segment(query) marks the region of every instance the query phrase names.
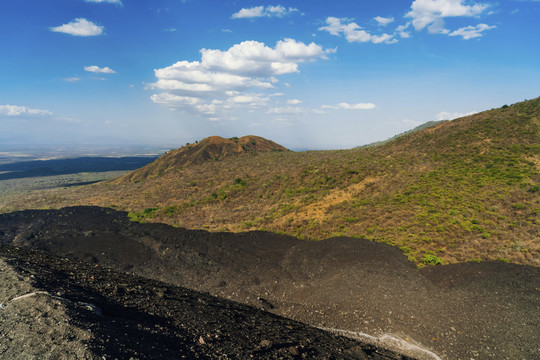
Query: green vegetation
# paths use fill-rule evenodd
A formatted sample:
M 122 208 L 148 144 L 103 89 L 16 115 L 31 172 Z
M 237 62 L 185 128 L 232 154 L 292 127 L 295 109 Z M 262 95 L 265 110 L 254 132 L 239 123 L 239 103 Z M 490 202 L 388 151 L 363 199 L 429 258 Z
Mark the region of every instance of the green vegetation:
M 451 121 L 442 122 L 379 145 L 340 151 L 313 151 L 296 153 L 287 151 L 245 152 L 235 156 L 174 167 L 163 167 L 162 176 L 153 175 L 136 182 L 120 181 L 78 188 L 76 192 L 69 189 L 52 190 L 9 197 L 0 202 L 0 208 L 5 211 L 33 207 L 56 207 L 79 204 L 111 206 L 131 212 L 130 217 L 136 221 L 163 222 L 178 226 L 216 231 L 266 230 L 313 240 L 336 236 L 362 237 L 396 246 L 412 261 L 420 265 L 505 259 L 512 262 L 540 266 L 540 191 L 540 98 Z M 207 153 L 197 152 L 200 159 Z
M 425 265 L 442 265 L 442 263 L 441 259 L 436 256 L 432 254 L 425 254 L 424 257 L 422 257 L 420 261 Z

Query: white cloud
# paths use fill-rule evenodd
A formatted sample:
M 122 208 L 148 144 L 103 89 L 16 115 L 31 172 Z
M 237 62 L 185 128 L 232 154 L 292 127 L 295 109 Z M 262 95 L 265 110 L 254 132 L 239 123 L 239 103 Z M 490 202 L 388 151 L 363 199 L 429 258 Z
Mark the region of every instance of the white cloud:
M 411 24 L 412 23 L 408 22 L 406 24 L 398 26 L 396 29 L 396 31 L 402 39 L 403 38 L 410 38 L 411 36 L 410 32 L 406 31 L 410 26 Z
M 444 18 L 451 17 L 472 17 L 480 15 L 487 9 L 489 5 L 473 2 L 469 5 L 465 5 L 466 0 L 414 0 L 411 6 L 411 10 L 405 16 L 412 19 L 412 23 L 417 32 L 427 27 L 430 33 L 441 33 L 446 34 L 450 32 L 445 27 Z
M 321 109 L 327 109 L 336 110 L 340 109 L 349 110 L 371 110 L 376 108 L 376 105 L 372 103 L 363 103 L 351 104 L 344 102 L 343 102 L 336 105 L 323 105 L 322 104 Z
M 70 22 L 70 23 L 55 27 L 51 27 L 50 30 L 54 32 L 59 32 L 69 34 L 75 36 L 95 36 L 103 34 L 104 27 L 96 24 L 86 19 L 82 18 L 76 18 Z
M 357 24 L 347 19 L 332 17 L 328 17 L 326 20 L 327 26 L 320 27 L 319 30 L 328 32 L 332 35 L 339 36 L 344 34 L 348 42 L 357 42 L 362 43 L 367 42 L 371 42 L 376 44 L 383 43 L 391 44 L 397 42 L 393 35 L 387 34 L 386 33 L 379 35 L 373 35 L 364 30 Z
M 44 116 L 53 115 L 53 113 L 47 110 L 35 109 L 29 108 L 25 106 L 11 105 L 0 105 L 0 116 L 21 116 L 25 115 L 38 116 Z
M 259 110 L 264 107 L 268 107 L 268 103 L 276 94 L 260 94 L 261 91 L 274 89 L 279 80 L 277 76 L 298 72 L 299 64 L 324 58 L 326 53 L 323 48 L 314 43 L 307 44 L 291 39 L 285 39 L 277 42 L 273 48 L 256 41 L 247 41 L 234 45 L 226 50 L 202 49 L 200 61 L 179 61 L 172 65 L 164 68 L 154 70 L 157 81 L 151 84 L 147 84 L 147 89 L 159 90 L 163 93 L 154 94 L 151 98 L 154 103 L 164 105 L 171 109 L 220 117 L 225 113 L 240 109 L 249 110 Z
M 280 5 L 275 6 L 258 6 L 250 8 L 243 8 L 239 11 L 230 16 L 234 19 L 248 18 L 271 17 L 278 17 L 280 18 L 291 14 L 299 11 L 298 9 L 289 7 L 290 8 L 286 8 Z
M 474 38 L 482 37 L 483 36 L 482 32 L 492 29 L 496 28 L 496 26 L 490 26 L 486 24 L 479 24 L 476 26 L 469 26 L 461 28 L 449 34 L 449 36 L 462 36 L 463 39 L 468 40 Z
M 269 114 L 281 114 L 279 115 L 288 114 L 297 114 L 304 113 L 306 110 L 304 108 L 298 107 L 289 106 L 287 107 L 275 107 L 271 108 L 266 112 Z
M 180 61 L 170 66 L 165 68 L 153 70 L 158 80 L 155 84 L 150 84 L 150 88 L 165 90 L 174 90 L 201 96 L 206 93 L 224 92 L 230 90 L 244 90 L 250 88 L 274 88 L 270 82 L 256 78 L 228 73 L 224 71 L 211 71 L 203 62 L 193 61 L 195 62 Z
M 239 11 L 238 12 L 233 14 L 232 17 L 233 19 L 246 18 L 262 17 L 264 12 L 264 6 L 256 6 L 258 7 L 248 8 L 243 8 Z
M 226 100 L 231 104 L 246 104 L 252 106 L 261 106 L 265 105 L 268 100 L 268 98 L 257 94 L 253 94 L 249 95 L 243 94 L 244 95 L 239 95 L 231 97 Z
M 79 77 L 71 77 L 69 78 L 65 78 L 64 81 L 69 82 L 77 82 L 81 80 Z
M 175 107 L 183 105 L 189 105 L 193 106 L 198 104 L 202 101 L 199 98 L 186 96 L 180 96 L 168 93 L 161 93 L 159 94 L 155 94 L 151 96 L 151 99 L 154 103 L 166 105 L 171 107 Z
M 108 3 L 120 5 L 120 6 L 123 5 L 121 0 L 85 0 L 86 2 L 95 3 Z
M 385 26 L 393 22 L 394 20 L 394 18 L 392 17 L 387 17 L 389 18 L 378 16 L 374 18 L 380 26 Z
M 234 45 L 226 51 L 206 49 L 201 49 L 202 57 L 201 65 L 210 70 L 248 76 L 267 77 L 291 73 L 298 72 L 298 63 L 310 61 L 323 57 L 325 53 L 322 47 L 312 42 L 308 45 L 293 39 L 287 39 L 278 41 L 275 48 L 271 48 L 260 42 L 254 41 L 247 41 Z
M 436 115 L 436 120 L 438 121 L 447 120 L 451 120 L 462 117 L 472 115 L 477 113 L 477 111 L 474 111 L 466 113 L 462 113 L 456 112 L 452 113 L 444 111 Z
M 95 73 L 112 74 L 116 73 L 115 71 L 108 67 L 106 67 L 100 68 L 99 66 L 95 66 L 95 65 L 93 66 L 85 66 L 84 69 L 85 71 Z
M 302 101 L 297 99 L 290 99 L 292 100 L 288 100 L 287 103 L 289 105 L 297 105 L 302 103 Z
M 246 104 L 253 106 L 260 106 L 265 103 L 264 98 L 260 95 L 254 95 L 249 91 L 255 89 L 273 89 L 275 83 L 279 82 L 276 76 L 298 72 L 298 65 L 303 62 L 313 61 L 319 58 L 324 58 L 326 52 L 316 43 L 305 44 L 292 39 L 286 39 L 278 42 L 274 48 L 269 47 L 262 43 L 254 41 L 246 41 L 235 45 L 225 51 L 208 49 L 201 49 L 201 61 L 180 61 L 168 67 L 154 70 L 157 81 L 152 84 L 148 84 L 147 88 L 163 90 L 169 95 L 156 95 L 151 98 L 154 102 L 170 106 L 171 102 L 177 102 L 182 107 L 193 104 L 185 101 L 185 96 L 203 100 L 208 98 L 225 99 L 223 104 L 212 104 L 218 107 L 227 108 L 233 105 Z

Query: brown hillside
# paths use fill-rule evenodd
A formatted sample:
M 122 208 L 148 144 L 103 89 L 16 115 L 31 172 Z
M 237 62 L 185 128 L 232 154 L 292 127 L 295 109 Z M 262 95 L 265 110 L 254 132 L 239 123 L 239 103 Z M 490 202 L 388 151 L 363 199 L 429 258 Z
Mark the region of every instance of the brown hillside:
M 496 260 L 540 266 L 540 97 L 443 123 L 398 137 L 382 145 L 338 151 L 274 151 L 223 157 L 221 161 L 204 161 L 172 171 L 152 169 L 154 175 L 145 177 L 146 181 L 98 184 L 82 187 L 18 194 L 0 202 L 0 212 L 31 208 L 55 208 L 74 205 L 98 205 L 129 211 L 133 220 L 148 222 L 162 222 L 181 227 L 214 231 L 268 230 L 307 239 L 320 239 L 339 236 L 360 237 L 393 245 L 401 249 L 410 260 L 420 265 L 473 261 Z M 202 143 L 183 150 L 195 152 Z M 165 162 L 167 155 L 150 166 Z
M 275 151 L 287 151 L 286 148 L 274 142 L 258 136 L 249 135 L 239 138 L 234 138 L 228 139 L 217 136 L 208 137 L 197 143 L 187 145 L 178 149 L 168 152 L 153 162 L 141 168 L 129 173 L 114 182 L 118 184 L 145 180 L 151 178 L 156 178 L 172 170 L 180 168 L 187 165 L 199 164 L 209 160 L 217 160 L 245 153 L 253 153 Z

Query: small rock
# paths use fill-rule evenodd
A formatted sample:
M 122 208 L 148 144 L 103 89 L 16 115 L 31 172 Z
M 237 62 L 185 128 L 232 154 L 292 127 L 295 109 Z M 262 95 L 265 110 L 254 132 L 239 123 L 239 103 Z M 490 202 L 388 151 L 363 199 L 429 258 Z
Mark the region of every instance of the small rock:
M 262 310 L 266 310 L 266 311 L 274 309 L 275 307 L 271 302 L 261 297 L 258 297 L 257 299 L 261 305 Z
M 272 343 L 270 340 L 265 339 L 261 341 L 259 345 L 260 345 L 260 347 L 264 349 L 268 349 L 272 347 L 273 344 Z
M 290 346 L 288 349 L 289 353 L 294 356 L 299 356 L 300 354 L 300 353 L 297 347 L 295 346 Z
M 198 340 L 199 344 L 204 345 L 205 343 L 205 341 L 203 337 L 201 335 Z

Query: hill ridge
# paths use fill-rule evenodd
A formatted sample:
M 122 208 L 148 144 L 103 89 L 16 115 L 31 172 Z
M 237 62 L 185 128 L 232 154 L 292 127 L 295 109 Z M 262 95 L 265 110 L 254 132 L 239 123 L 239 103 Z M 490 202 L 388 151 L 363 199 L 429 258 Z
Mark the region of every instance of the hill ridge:
M 192 229 L 239 232 L 254 230 L 265 230 L 306 239 L 321 239 L 340 236 L 359 237 L 392 245 L 398 248 L 419 266 L 475 261 L 499 260 L 540 267 L 540 245 L 538 241 L 540 220 L 540 98 L 530 100 L 441 123 L 419 131 L 401 136 L 384 145 L 346 150 L 301 152 L 279 151 L 260 152 L 255 156 L 248 155 L 223 157 L 220 161 L 204 161 L 142 181 L 128 181 L 119 184 L 109 183 L 73 189 L 23 194 L 0 203 L 3 212 L 29 208 L 57 207 L 77 205 L 98 205 L 129 211 L 133 220 L 144 222 L 161 222 Z
M 258 153 L 272 151 L 287 151 L 286 148 L 270 140 L 254 135 L 248 135 L 239 138 L 235 137 L 228 139 L 218 136 L 211 136 L 193 144 L 188 144 L 175 150 L 172 150 L 158 158 L 153 162 L 122 177 L 114 182 L 118 184 L 140 181 L 161 176 L 166 173 L 189 165 L 199 164 L 209 160 L 217 160 L 248 153 Z

